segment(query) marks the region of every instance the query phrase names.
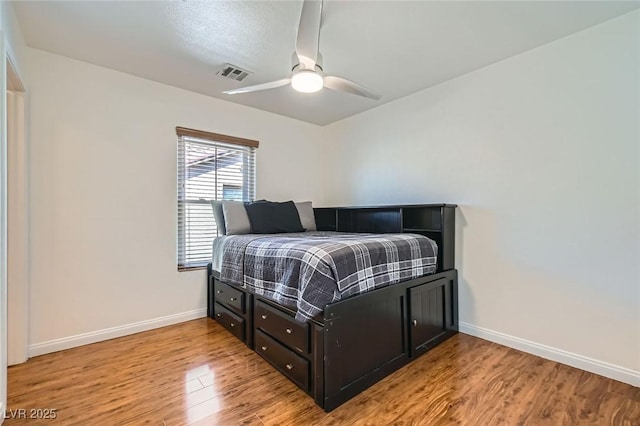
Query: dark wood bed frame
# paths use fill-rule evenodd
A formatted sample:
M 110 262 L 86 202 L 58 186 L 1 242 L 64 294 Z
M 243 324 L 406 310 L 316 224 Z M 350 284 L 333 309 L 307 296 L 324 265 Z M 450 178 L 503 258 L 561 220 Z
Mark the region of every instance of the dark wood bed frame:
M 307 323 L 294 321 L 295 311 L 237 287 L 220 282 L 218 274 L 209 269 L 208 290 L 208 314 L 312 397 L 326 412 L 330 411 L 457 332 L 458 328 L 457 272 L 454 268 L 454 253 L 455 205 L 445 204 L 325 208 L 314 209 L 318 230 L 383 233 L 406 232 L 422 234 L 436 240 L 439 249 L 436 273 L 365 293 L 328 305 L 322 315 Z

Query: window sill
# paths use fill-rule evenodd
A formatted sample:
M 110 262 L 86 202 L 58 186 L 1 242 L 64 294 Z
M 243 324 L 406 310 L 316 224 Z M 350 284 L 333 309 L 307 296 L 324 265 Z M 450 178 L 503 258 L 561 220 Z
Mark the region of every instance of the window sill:
M 206 270 L 207 268 L 206 264 L 202 266 L 187 266 L 189 267 L 182 266 L 178 266 L 177 270 L 179 271 L 177 272 L 185 272 L 199 270 Z

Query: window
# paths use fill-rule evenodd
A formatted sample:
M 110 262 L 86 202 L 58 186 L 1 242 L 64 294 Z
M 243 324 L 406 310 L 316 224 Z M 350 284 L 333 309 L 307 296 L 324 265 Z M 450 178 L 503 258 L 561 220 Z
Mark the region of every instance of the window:
M 242 186 L 238 185 L 223 184 L 223 192 L 222 199 L 227 199 L 231 200 L 242 199 Z
M 178 215 L 178 248 L 177 252 L 178 270 L 183 270 L 204 267 L 210 262 L 212 254 L 212 241 L 217 234 L 217 230 L 210 201 L 225 199 L 243 201 L 253 201 L 255 196 L 255 149 L 259 146 L 256 141 L 177 127 L 178 143 L 178 189 L 177 193 Z

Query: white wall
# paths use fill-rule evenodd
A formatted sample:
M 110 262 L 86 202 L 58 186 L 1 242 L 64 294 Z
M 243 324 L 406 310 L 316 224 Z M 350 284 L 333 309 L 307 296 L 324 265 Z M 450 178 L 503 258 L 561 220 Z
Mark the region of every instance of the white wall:
M 7 169 L 7 160 L 8 152 L 7 148 L 6 115 L 6 101 L 0 98 L 0 412 L 4 414 L 7 403 L 7 283 L 8 279 L 7 268 L 8 261 L 7 250 L 8 233 L 7 220 L 8 215 L 7 202 L 7 184 L 8 180 Z M 4 32 L 0 30 L 0 95 L 4 94 L 6 90 L 7 72 L 5 57 L 6 53 Z M 0 12 L 4 17 L 4 11 L 0 8 Z M 4 415 L 0 419 L 1 424 L 4 419 Z
M 7 344 L 13 342 L 8 342 L 7 335 L 7 313 L 8 251 L 8 192 L 9 188 L 7 164 L 8 160 L 7 131 L 7 102 L 6 98 L 7 82 L 7 59 L 11 61 L 14 69 L 21 76 L 20 72 L 23 59 L 23 54 L 25 46 L 20 29 L 11 4 L 7 2 L 0 2 L 0 152 L 0 415 L 0 424 L 4 419 L 4 412 L 7 400 Z M 17 187 L 14 183 L 10 190 L 27 189 Z
M 456 265 L 460 272 L 460 321 L 465 331 L 560 359 L 604 372 L 640 386 L 640 193 L 639 68 L 640 12 L 635 12 L 326 127 L 324 140 L 333 154 L 327 203 L 334 205 L 446 202 L 458 204 Z
M 257 152 L 257 196 L 267 198 L 325 201 L 320 178 L 325 173 L 320 161 L 322 129 L 317 126 L 219 100 L 34 49 L 27 49 L 27 68 L 30 87 L 30 137 L 31 313 L 30 339 L 32 355 L 205 314 L 206 296 L 206 271 L 177 273 L 176 265 L 176 125 L 258 140 L 261 144 Z M 160 317 L 166 321 L 152 322 Z M 141 322 L 138 327 L 126 327 Z
M 22 67 L 26 48 L 26 44 L 18 21 L 12 3 L 4 1 L 0 3 L 0 29 L 3 33 L 5 37 L 5 44 L 14 66 L 18 74 L 23 78 Z

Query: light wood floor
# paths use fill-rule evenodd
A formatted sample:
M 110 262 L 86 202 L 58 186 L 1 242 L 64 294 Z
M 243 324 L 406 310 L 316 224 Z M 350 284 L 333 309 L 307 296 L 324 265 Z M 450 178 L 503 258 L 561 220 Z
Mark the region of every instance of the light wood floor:
M 311 424 L 432 425 L 640 425 L 640 389 L 462 334 L 457 335 L 328 414 L 314 404 L 310 398 L 212 320 L 202 319 L 173 326 L 34 358 L 23 364 L 8 368 L 8 409 L 56 409 L 57 420 L 29 420 L 7 419 L 4 424 L 155 425 Z

